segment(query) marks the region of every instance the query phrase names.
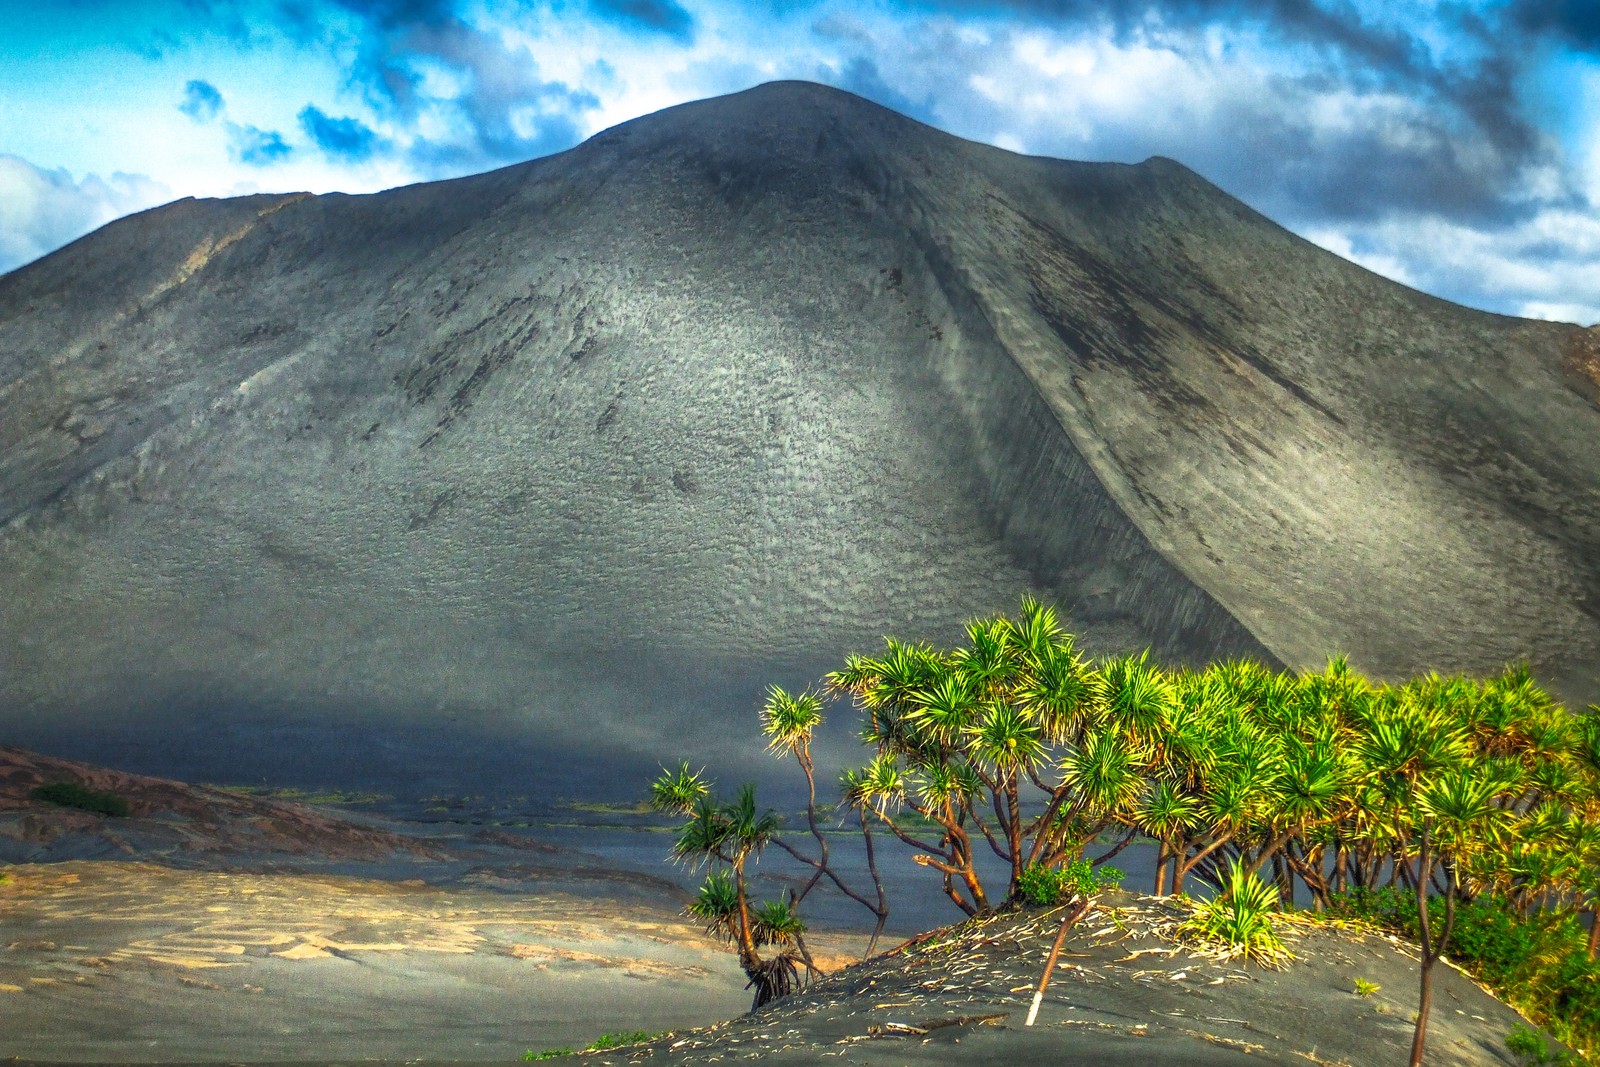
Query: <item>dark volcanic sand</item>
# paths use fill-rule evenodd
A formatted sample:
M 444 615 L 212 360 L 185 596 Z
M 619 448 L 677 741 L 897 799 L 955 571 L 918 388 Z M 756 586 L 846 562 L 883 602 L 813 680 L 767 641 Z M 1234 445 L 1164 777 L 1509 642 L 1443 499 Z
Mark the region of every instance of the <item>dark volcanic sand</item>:
M 1417 991 L 1416 965 L 1392 940 L 1371 933 L 1294 926 L 1291 946 L 1299 959 L 1282 972 L 1220 962 L 1161 936 L 1184 914 L 1169 903 L 1117 893 L 1120 915 L 1098 911 L 1069 939 L 1036 1025 L 1022 1025 L 1061 913 L 1036 911 L 973 921 L 826 979 L 806 993 L 739 1020 L 589 1059 L 596 1064 L 691 1064 L 759 1058 L 763 1064 L 921 1064 L 1002 1065 L 1055 1063 L 1121 1065 L 1342 1064 L 1361 1067 L 1406 1063 Z M 1514 1064 L 1502 1037 L 1523 1019 L 1458 972 L 1440 967 L 1427 1059 L 1429 1065 Z M 1355 978 L 1379 983 L 1381 991 L 1365 999 L 1353 993 Z
M 581 1047 L 602 1033 L 706 1026 L 588 1062 L 699 1063 L 755 1057 L 774 1063 L 845 1063 L 1346 1064 L 1355 1067 L 1405 1062 L 1416 996 L 1417 968 L 1404 947 L 1374 933 L 1290 925 L 1297 962 L 1281 973 L 1222 963 L 1169 938 L 1181 911 L 1171 903 L 1121 894 L 1082 924 L 1069 944 L 1036 1027 L 1021 1026 L 1059 915 L 1035 912 L 971 921 L 834 975 L 754 1016 L 733 956 L 682 918 L 682 885 L 507 832 L 410 824 L 257 800 L 0 750 L 0 846 L 38 858 L 127 853 L 162 862 L 69 861 L 12 865 L 0 890 L 0 1062 L 514 1062 L 526 1048 Z M 1456 972 L 1440 969 L 1429 1064 L 1512 1064 L 1502 1038 L 1522 1018 Z M 37 805 L 26 791 L 42 777 L 116 789 L 135 803 L 134 818 L 109 820 Z M 864 939 L 816 933 L 811 944 L 828 970 L 843 966 Z M 1369 999 L 1352 993 L 1357 977 L 1382 987 Z
M 586 1043 L 604 1031 L 706 1024 L 749 1007 L 733 958 L 678 915 L 676 900 L 647 900 L 636 885 L 603 888 L 590 881 L 588 898 L 559 882 L 516 895 L 468 886 L 438 886 L 312 874 L 178 871 L 147 864 L 72 862 L 12 867 L 0 899 L 0 1060 L 91 1062 L 418 1060 L 515 1061 L 524 1049 Z

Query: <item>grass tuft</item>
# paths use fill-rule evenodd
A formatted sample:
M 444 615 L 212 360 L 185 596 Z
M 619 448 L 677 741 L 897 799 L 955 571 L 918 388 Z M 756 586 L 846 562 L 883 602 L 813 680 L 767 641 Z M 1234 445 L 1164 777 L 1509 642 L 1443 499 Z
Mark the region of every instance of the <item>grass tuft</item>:
M 94 790 L 76 782 L 56 782 L 36 787 L 31 794 L 33 799 L 64 807 L 82 810 L 111 817 L 126 817 L 131 813 L 127 800 L 114 793 Z

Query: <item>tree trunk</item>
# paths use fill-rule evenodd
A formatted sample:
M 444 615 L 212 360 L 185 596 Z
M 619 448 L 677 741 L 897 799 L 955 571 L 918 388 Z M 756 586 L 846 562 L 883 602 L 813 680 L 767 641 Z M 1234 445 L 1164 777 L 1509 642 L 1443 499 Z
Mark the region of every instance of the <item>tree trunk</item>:
M 1194 868 L 1231 840 L 1232 834 L 1230 833 L 1207 845 L 1192 857 L 1185 860 L 1179 865 L 1174 881 L 1174 892 L 1180 891 L 1183 880 Z
M 1168 850 L 1167 843 L 1163 840 L 1159 844 L 1157 861 L 1155 867 L 1155 877 L 1153 895 L 1158 897 L 1163 896 Z
M 1014 769 L 1005 777 L 1007 816 L 1007 822 L 1005 828 L 1011 863 L 1011 883 L 1008 888 L 1007 899 L 1016 898 L 1024 863 L 1022 833 L 1022 818 L 1019 793 L 1019 782 Z
M 1293 889 L 1292 880 L 1288 866 L 1284 859 L 1282 851 L 1273 852 L 1272 859 L 1276 884 L 1278 892 L 1280 910 L 1287 910 L 1293 908 Z
M 1425 950 L 1422 963 L 1418 1014 L 1408 1067 L 1421 1067 L 1423 1060 L 1425 1033 L 1432 1002 L 1432 985 L 1433 967 L 1437 958 Z
M 1416 876 L 1412 881 L 1418 912 L 1419 938 L 1421 953 L 1421 970 L 1418 1011 L 1409 1063 L 1409 1067 L 1418 1067 L 1422 1064 L 1427 1024 L 1432 1002 L 1432 984 L 1433 968 L 1449 936 L 1453 922 L 1452 900 L 1447 898 L 1447 911 L 1445 928 L 1436 940 L 1433 936 L 1427 904 L 1428 891 L 1436 861 L 1431 848 L 1430 826 L 1424 820 L 1420 836 Z M 1411 875 L 1409 863 L 1404 863 L 1405 873 Z M 1401 861 L 1396 860 L 1396 870 L 1402 866 Z
M 1596 907 L 1600 907 L 1600 903 L 1592 903 L 1587 911 L 1591 922 L 1586 948 L 1587 958 L 1593 961 L 1596 957 L 1597 948 L 1600 948 L 1600 911 Z

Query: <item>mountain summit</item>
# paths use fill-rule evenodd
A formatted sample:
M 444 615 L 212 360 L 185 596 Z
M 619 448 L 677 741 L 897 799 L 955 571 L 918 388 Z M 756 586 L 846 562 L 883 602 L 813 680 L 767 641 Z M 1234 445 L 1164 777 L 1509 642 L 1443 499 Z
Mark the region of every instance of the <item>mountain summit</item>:
M 225 764 L 415 768 L 417 757 L 516 761 L 533 749 L 674 758 L 684 735 L 754 742 L 753 701 L 766 682 L 802 683 L 885 634 L 949 640 L 965 616 L 1009 608 L 1029 588 L 1058 603 L 1096 651 L 1148 645 L 1167 658 L 1251 655 L 1302 667 L 1340 649 L 1369 674 L 1492 670 L 1521 657 L 1571 701 L 1600 698 L 1600 333 L 1467 310 L 1385 280 L 1297 238 L 1170 160 L 1116 166 L 1026 157 L 956 139 L 845 93 L 810 84 L 777 83 L 629 121 L 566 153 L 478 176 L 362 196 L 293 194 L 175 203 L 113 224 L 0 280 L 0 724 L 11 740 L 95 759 L 111 744 L 164 774 L 216 773 Z

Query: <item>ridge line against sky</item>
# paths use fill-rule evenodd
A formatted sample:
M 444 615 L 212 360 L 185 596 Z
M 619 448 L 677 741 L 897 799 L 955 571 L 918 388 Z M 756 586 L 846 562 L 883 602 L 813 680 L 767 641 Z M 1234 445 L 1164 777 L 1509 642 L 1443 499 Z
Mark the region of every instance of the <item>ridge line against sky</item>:
M 1308 239 L 1403 283 L 1487 311 L 1591 323 L 1600 317 L 1600 7 L 1591 0 L 1422 0 L 1401 4 L 1354 0 L 420 0 L 0 0 L 0 272 L 16 268 L 114 218 L 180 197 L 295 190 L 360 192 L 477 172 L 568 148 L 602 129 L 661 108 L 787 77 L 833 84 L 962 137 L 1036 155 L 1129 162 L 1169 155 Z

